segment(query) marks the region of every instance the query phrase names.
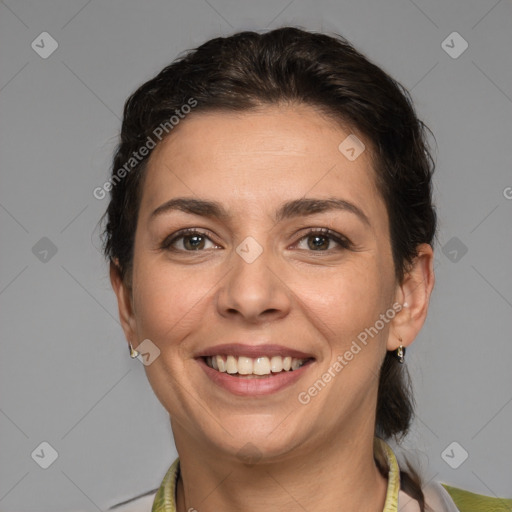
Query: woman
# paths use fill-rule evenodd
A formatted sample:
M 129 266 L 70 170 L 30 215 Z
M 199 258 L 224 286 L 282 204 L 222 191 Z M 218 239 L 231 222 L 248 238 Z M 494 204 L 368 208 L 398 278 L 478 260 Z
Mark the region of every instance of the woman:
M 406 91 L 343 39 L 287 27 L 262 34 L 245 32 L 209 41 L 170 65 L 136 91 L 126 102 L 120 143 L 115 155 L 112 176 L 104 188 L 110 192 L 104 247 L 123 328 L 132 356 L 142 359 L 150 384 L 169 415 L 179 459 L 172 464 L 157 491 L 112 510 L 193 511 L 319 510 L 396 511 L 458 511 L 448 491 L 438 483 L 424 484 L 413 469 L 399 468 L 388 440 L 406 435 L 413 415 L 413 402 L 404 362 L 405 352 L 423 326 L 434 282 L 432 245 L 437 221 L 431 198 L 432 163 L 422 122 L 418 120 Z

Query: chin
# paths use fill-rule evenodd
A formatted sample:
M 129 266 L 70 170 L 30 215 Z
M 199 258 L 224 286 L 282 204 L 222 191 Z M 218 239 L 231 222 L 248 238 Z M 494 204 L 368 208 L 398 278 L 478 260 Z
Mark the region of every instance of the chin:
M 299 425 L 291 425 L 287 423 L 285 428 L 279 428 L 284 426 L 286 415 L 273 416 L 268 414 L 264 415 L 252 414 L 242 418 L 238 416 L 229 420 L 229 435 L 223 429 L 212 432 L 203 432 L 209 446 L 214 450 L 222 452 L 227 456 L 247 464 L 268 463 L 280 461 L 290 456 L 299 446 L 303 447 L 308 436 Z

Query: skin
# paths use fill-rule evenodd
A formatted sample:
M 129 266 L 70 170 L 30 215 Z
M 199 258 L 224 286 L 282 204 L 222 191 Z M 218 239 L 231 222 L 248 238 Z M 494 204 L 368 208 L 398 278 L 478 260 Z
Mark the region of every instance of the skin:
M 153 152 L 148 163 L 136 231 L 131 286 L 121 280 L 115 266 L 111 264 L 111 282 L 118 299 L 120 319 L 127 339 L 135 347 L 148 338 L 160 349 L 160 354 L 145 370 L 152 388 L 169 414 L 182 467 L 177 493 L 178 511 L 257 511 L 269 509 L 338 511 L 342 502 L 344 510 L 383 511 L 388 480 L 379 473 L 372 456 L 379 369 L 387 351 L 411 344 L 424 323 L 434 282 L 432 248 L 427 243 L 418 247 L 418 258 L 401 284 L 395 280 L 386 207 L 375 186 L 369 147 L 354 161 L 349 161 L 337 147 L 350 134 L 307 105 L 267 107 L 244 113 L 196 113 L 187 117 Z M 238 397 L 214 385 L 194 358 L 198 351 L 217 344 L 237 341 L 256 344 L 262 340 L 314 354 L 314 361 L 295 384 L 274 394 L 258 397 Z M 296 400 L 347 351 L 360 332 L 371 326 L 395 303 L 407 304 L 306 406 Z M 352 202 L 366 214 L 370 227 L 349 211 L 331 211 L 277 221 L 272 217 L 284 200 L 336 197 Z M 174 197 L 216 200 L 226 208 L 230 217 L 220 220 L 174 210 L 151 220 L 151 212 Z M 174 252 L 160 248 L 163 239 L 185 227 L 209 232 L 206 239 L 199 239 L 200 250 L 191 250 L 190 239 L 177 239 Z M 353 242 L 345 249 L 329 238 L 319 240 L 320 249 L 314 249 L 315 235 L 307 236 L 307 228 L 328 228 Z M 254 238 L 264 251 L 254 262 L 248 264 L 235 250 L 248 235 Z M 259 461 L 246 465 L 236 453 L 249 447 Z

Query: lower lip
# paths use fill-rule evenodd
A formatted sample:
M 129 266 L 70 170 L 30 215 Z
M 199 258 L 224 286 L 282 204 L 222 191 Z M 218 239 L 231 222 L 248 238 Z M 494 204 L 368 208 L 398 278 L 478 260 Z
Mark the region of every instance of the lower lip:
M 232 393 L 239 396 L 261 396 L 275 393 L 290 386 L 298 380 L 310 366 L 312 361 L 308 362 L 296 370 L 290 371 L 283 371 L 279 373 L 263 377 L 257 376 L 258 377 L 236 376 L 215 370 L 207 365 L 203 358 L 196 359 L 207 375 L 214 383 Z

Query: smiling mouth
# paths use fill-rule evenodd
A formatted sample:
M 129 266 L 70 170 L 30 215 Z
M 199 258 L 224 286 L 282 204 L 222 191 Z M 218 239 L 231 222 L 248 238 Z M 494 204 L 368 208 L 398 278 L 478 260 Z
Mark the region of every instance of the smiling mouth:
M 226 356 L 221 355 L 202 357 L 207 366 L 221 373 L 226 373 L 235 377 L 246 377 L 250 378 L 267 377 L 287 372 L 292 372 L 302 367 L 313 360 L 312 358 L 301 359 L 289 356 L 284 357 L 280 356 L 250 358 L 242 356 L 238 357 L 231 355 Z

